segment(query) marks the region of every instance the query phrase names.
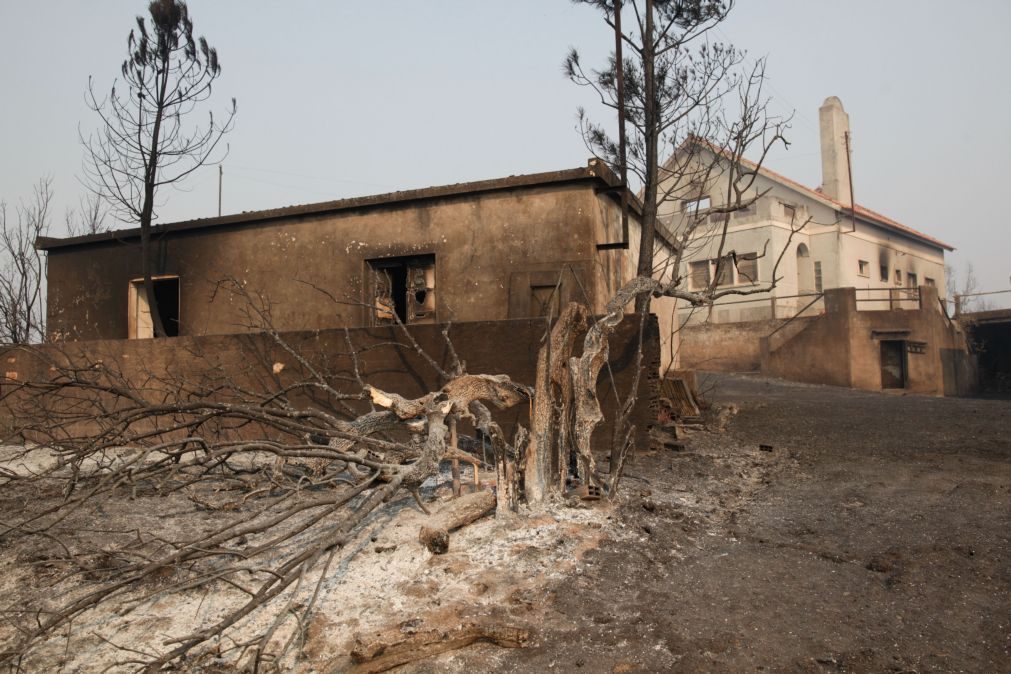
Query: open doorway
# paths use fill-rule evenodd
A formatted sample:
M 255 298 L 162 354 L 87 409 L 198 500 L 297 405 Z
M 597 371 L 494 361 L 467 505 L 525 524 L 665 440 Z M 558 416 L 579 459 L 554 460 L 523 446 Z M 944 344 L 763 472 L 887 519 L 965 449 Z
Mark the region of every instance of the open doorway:
M 905 340 L 882 340 L 880 344 L 882 389 L 902 389 L 907 387 L 907 349 Z
M 180 335 L 180 291 L 179 276 L 161 276 L 153 278 L 154 293 L 159 315 L 167 336 L 174 337 Z M 154 325 L 143 279 L 135 279 L 130 281 L 128 318 L 129 326 L 129 338 L 135 339 L 154 338 Z

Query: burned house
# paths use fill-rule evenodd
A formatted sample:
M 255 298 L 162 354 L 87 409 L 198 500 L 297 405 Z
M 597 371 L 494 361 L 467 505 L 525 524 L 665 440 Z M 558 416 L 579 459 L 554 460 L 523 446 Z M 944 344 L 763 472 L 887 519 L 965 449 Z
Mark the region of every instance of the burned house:
M 619 181 L 602 163 L 592 159 L 586 167 L 224 216 L 155 226 L 153 235 L 155 296 L 167 332 L 174 337 L 239 333 L 251 330 L 241 306 L 218 286 L 230 278 L 269 303 L 274 327 L 282 331 L 382 325 L 398 319 L 406 324 L 487 321 L 544 316 L 571 301 L 584 302 L 597 312 L 635 268 L 635 245 L 638 222 L 634 196 L 627 231 L 622 231 Z M 48 253 L 48 325 L 50 340 L 136 339 L 154 335 L 140 268 L 139 230 L 133 229 L 63 239 L 43 238 L 38 245 Z
M 73 353 L 82 361 L 115 360 L 128 379 L 143 381 L 166 372 L 200 382 L 219 372 L 252 387 L 250 376 L 272 378 L 299 365 L 262 336 L 262 325 L 250 318 L 248 297 L 269 312 L 271 326 L 313 362 L 337 368 L 339 377 L 353 383 L 358 375 L 377 386 L 412 397 L 437 389 L 440 383 L 397 326 L 402 322 L 420 347 L 440 359 L 446 356 L 440 325 L 452 323 L 452 344 L 472 372 L 506 373 L 516 381 L 532 382 L 547 316 L 556 315 L 570 301 L 582 302 L 598 314 L 619 287 L 635 273 L 639 225 L 637 200 L 630 194 L 628 226 L 623 228 L 621 184 L 603 164 L 593 159 L 585 167 L 158 225 L 153 232 L 155 294 L 161 319 L 171 337 L 153 340 L 152 319 L 143 286 L 138 229 L 37 242 L 48 254 L 48 352 Z M 637 321 L 625 321 L 612 339 L 610 387 L 643 386 L 672 355 L 673 299 L 656 302 L 660 330 L 650 327 L 642 360 L 634 356 L 642 344 Z M 45 377 L 43 360 L 10 353 L 7 366 L 12 378 Z M 650 396 L 642 393 L 637 426 L 645 433 Z M 369 354 L 361 363 L 351 363 L 344 355 L 351 343 Z M 602 401 L 606 413 L 616 403 L 614 394 Z M 504 427 L 523 421 L 521 409 Z M 225 287 L 242 287 L 246 300 Z

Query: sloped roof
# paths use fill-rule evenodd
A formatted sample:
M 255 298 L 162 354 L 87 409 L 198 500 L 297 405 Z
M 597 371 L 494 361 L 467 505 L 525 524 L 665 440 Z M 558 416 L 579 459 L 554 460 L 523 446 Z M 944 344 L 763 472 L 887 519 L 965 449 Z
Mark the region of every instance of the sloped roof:
M 837 200 L 830 197 L 818 189 L 808 187 L 741 156 L 740 161 L 741 165 L 751 170 L 757 170 L 758 174 L 792 189 L 838 211 L 849 213 L 850 207 Z M 902 234 L 937 247 L 950 251 L 956 250 L 953 246 L 938 239 L 907 226 L 859 204 L 855 204 L 853 210 L 857 216 L 866 221 L 879 226 Z M 687 142 L 695 142 L 702 145 L 714 153 L 724 157 L 728 156 L 726 151 L 702 139 L 696 139 Z

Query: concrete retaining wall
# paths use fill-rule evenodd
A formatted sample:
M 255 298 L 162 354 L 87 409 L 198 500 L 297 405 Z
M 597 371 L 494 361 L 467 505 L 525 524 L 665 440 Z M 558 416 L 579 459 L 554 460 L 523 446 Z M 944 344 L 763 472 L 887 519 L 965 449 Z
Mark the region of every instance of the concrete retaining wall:
M 55 373 L 49 368 L 52 362 L 83 364 L 100 361 L 136 387 L 145 387 L 146 396 L 162 396 L 175 385 L 219 387 L 226 383 L 261 392 L 273 391 L 306 377 L 306 368 L 291 354 L 262 333 L 134 340 L 96 340 L 13 348 L 4 352 L 5 394 L 18 389 L 10 382 L 49 381 Z M 349 340 L 357 354 L 357 367 L 364 381 L 386 391 L 413 398 L 440 387 L 438 375 L 395 326 L 282 333 L 284 341 L 338 390 L 351 393 L 360 391 L 348 345 Z M 469 373 L 506 374 L 518 382 L 533 386 L 538 351 L 545 328 L 544 320 L 522 319 L 451 324 L 449 337 Z M 655 317 L 647 324 L 638 397 L 632 421 L 637 427 L 637 447 L 647 448 L 652 383 L 659 366 L 659 337 Z M 631 315 L 618 326 L 610 341 L 610 364 L 620 396 L 626 396 L 633 380 L 639 336 L 639 321 Z M 411 325 L 410 332 L 421 348 L 444 368 L 450 363 L 450 351 L 441 333 L 443 325 Z M 492 414 L 511 438 L 518 422 L 529 427 L 528 406 L 522 405 Z M 607 421 L 614 417 L 615 395 L 605 367 L 597 389 Z M 600 426 L 594 436 L 595 448 L 608 449 L 612 431 L 609 421 Z M 319 396 L 295 398 L 296 404 L 322 407 L 327 404 Z M 8 405 L 0 410 L 6 428 L 14 425 Z M 240 435 L 262 437 L 263 429 L 246 428 L 238 431 Z M 360 413 L 369 410 L 363 401 L 348 401 Z M 228 399 L 228 389 L 221 388 L 220 397 Z

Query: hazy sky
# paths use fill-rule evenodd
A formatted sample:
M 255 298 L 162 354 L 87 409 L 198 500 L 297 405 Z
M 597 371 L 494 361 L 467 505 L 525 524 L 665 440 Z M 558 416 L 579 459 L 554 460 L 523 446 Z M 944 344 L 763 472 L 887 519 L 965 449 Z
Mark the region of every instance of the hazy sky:
M 218 111 L 234 96 L 240 108 L 224 168 L 224 213 L 228 213 L 584 165 L 589 155 L 576 129 L 575 109 L 582 104 L 603 121 L 606 115 L 583 90 L 565 80 L 560 66 L 570 44 L 580 48 L 586 65 L 601 63 L 613 37 L 592 10 L 563 0 L 387 0 L 382 2 L 190 0 L 195 29 L 218 49 L 224 69 L 215 93 Z M 898 0 L 742 0 L 715 37 L 730 40 L 754 58 L 767 55 L 774 110 L 795 114 L 789 151 L 777 152 L 766 165 L 812 187 L 820 184 L 817 109 L 828 95 L 840 96 L 851 118 L 856 201 L 954 245 L 956 265 L 973 264 L 983 290 L 1009 289 L 1011 236 L 1005 195 L 1011 184 L 1011 2 L 1003 0 L 942 1 Z M 95 128 L 96 117 L 85 107 L 83 94 L 90 74 L 102 90 L 110 87 L 126 54 L 126 36 L 148 4 L 141 0 L 0 0 L 0 197 L 10 204 L 27 196 L 38 177 L 51 174 L 56 186 L 58 228 L 65 208 L 78 203 L 82 155 L 77 133 Z M 185 191 L 164 192 L 160 222 L 217 214 L 217 167 L 206 167 L 188 182 Z

